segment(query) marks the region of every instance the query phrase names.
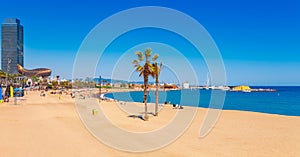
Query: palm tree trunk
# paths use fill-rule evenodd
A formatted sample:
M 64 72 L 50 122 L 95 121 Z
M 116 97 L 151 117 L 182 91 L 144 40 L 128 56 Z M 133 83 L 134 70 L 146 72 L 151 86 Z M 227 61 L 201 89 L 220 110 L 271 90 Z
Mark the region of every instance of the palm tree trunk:
M 148 79 L 148 75 L 144 75 L 144 97 L 145 111 L 144 120 L 147 121 L 149 120 L 147 108 L 147 93 Z
M 155 94 L 156 98 L 155 111 L 155 116 L 158 116 L 158 75 L 156 75 L 156 90 Z

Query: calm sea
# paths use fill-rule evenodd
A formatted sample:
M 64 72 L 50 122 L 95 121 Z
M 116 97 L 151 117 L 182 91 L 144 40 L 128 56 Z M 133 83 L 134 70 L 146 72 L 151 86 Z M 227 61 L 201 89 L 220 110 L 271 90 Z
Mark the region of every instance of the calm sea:
M 267 88 L 276 89 L 276 92 L 252 92 L 248 93 L 238 92 L 221 92 L 226 94 L 224 104 L 217 104 L 214 108 L 222 108 L 226 110 L 237 110 L 259 112 L 265 113 L 286 115 L 295 116 L 300 116 L 300 87 L 290 87 L 277 86 L 275 87 L 251 87 L 254 88 Z M 159 94 L 159 103 L 163 103 L 166 101 L 172 104 L 178 104 L 186 106 L 192 106 L 208 108 L 211 100 L 212 92 L 211 90 L 188 90 L 182 90 L 160 91 Z M 109 93 L 104 96 L 123 101 L 128 101 L 143 102 L 143 92 L 121 92 L 119 93 Z M 149 92 L 148 98 L 148 102 L 155 102 L 155 97 L 154 92 Z M 220 103 L 220 100 L 214 102 Z M 218 94 L 216 98 L 218 100 Z M 219 96 L 221 100 L 222 96 Z

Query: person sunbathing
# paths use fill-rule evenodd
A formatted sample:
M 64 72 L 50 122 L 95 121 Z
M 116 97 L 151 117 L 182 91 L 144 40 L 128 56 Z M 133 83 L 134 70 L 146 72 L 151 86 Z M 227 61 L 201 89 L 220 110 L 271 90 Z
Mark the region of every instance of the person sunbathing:
M 2 100 L 3 98 L 4 102 L 9 102 L 9 97 L 7 96 L 2 95 Z
M 45 97 L 46 95 L 44 91 L 43 90 L 40 94 L 40 96 L 41 96 Z
M 173 104 L 173 109 L 183 109 L 183 107 L 177 104 Z

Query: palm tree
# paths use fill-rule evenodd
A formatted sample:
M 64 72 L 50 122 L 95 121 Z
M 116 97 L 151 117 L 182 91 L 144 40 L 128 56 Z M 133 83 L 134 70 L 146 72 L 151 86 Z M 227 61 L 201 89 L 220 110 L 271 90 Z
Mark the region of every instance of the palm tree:
M 17 77 L 21 76 L 22 75 L 18 74 L 14 73 L 16 74 L 12 74 L 11 78 L 12 78 L 13 83 L 17 82 Z
M 6 77 L 6 73 L 4 71 L 0 70 L 0 76 L 1 78 L 5 78 Z
M 155 112 L 154 116 L 158 116 L 158 92 L 159 80 L 158 80 L 160 73 L 162 69 L 162 63 L 159 64 L 159 66 L 157 62 L 156 62 L 152 64 L 152 67 L 153 71 L 152 69 L 155 78 L 156 90 L 155 95 L 156 99 L 155 108 Z
M 39 81 L 39 78 L 36 76 L 31 76 L 31 80 L 32 80 L 34 84 Z
M 132 64 L 133 62 L 136 71 L 140 73 L 139 76 L 143 76 L 144 80 L 144 96 L 145 112 L 144 120 L 147 121 L 148 121 L 149 117 L 148 118 L 147 103 L 147 95 L 148 79 L 149 75 L 152 76 L 154 76 L 154 74 L 152 70 L 153 69 L 150 60 L 152 53 L 152 51 L 149 47 L 147 50 L 146 48 L 144 55 L 143 54 L 141 51 L 136 52 L 136 54 L 138 57 L 138 59 L 134 60 L 133 60 Z M 155 61 L 158 57 L 158 55 L 156 54 L 152 57 L 152 61 Z

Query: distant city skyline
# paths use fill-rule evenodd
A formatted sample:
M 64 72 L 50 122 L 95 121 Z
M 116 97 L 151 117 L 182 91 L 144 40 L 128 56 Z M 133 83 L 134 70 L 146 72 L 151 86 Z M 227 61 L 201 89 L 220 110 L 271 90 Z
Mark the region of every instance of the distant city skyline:
M 221 1 L 210 1 L 202 2 L 197 0 L 187 1 L 163 1 L 159 0 L 147 1 L 136 1 L 132 0 L 122 1 L 114 0 L 107 2 L 89 0 L 80 2 L 63 2 L 55 1 L 45 1 L 37 3 L 33 1 L 4 1 L 0 7 L 0 21 L 3 22 L 5 18 L 17 18 L 21 20 L 24 27 L 24 67 L 30 69 L 41 67 L 46 67 L 52 69 L 52 76 L 58 75 L 66 79 L 72 78 L 73 63 L 81 43 L 89 32 L 99 23 L 106 18 L 122 10 L 144 6 L 160 6 L 175 9 L 189 15 L 203 25 L 211 35 L 218 47 L 224 61 L 227 79 L 227 85 L 300 85 L 300 53 L 300 30 L 300 2 L 293 0 L 271 2 L 258 0 L 229 2 Z M 151 42 L 159 42 L 168 44 L 180 51 L 191 63 L 197 71 L 198 83 L 201 85 L 205 84 L 208 71 L 202 56 L 194 53 L 193 47 L 178 35 L 162 30 L 148 28 L 132 31 L 122 35 L 107 48 L 97 68 L 95 77 L 102 76 L 108 79 L 111 75 L 111 70 L 114 66 L 112 63 L 122 56 L 124 52 L 140 44 Z M 176 76 L 169 68 L 161 75 L 161 81 L 177 83 Z M 132 73 L 132 80 L 141 80 L 136 73 Z M 164 49 L 154 48 L 152 53 L 161 53 Z M 142 51 L 148 47 L 136 47 Z M 131 56 L 135 57 L 134 50 Z M 130 65 L 131 60 L 127 60 Z M 193 83 L 193 81 L 185 80 Z

